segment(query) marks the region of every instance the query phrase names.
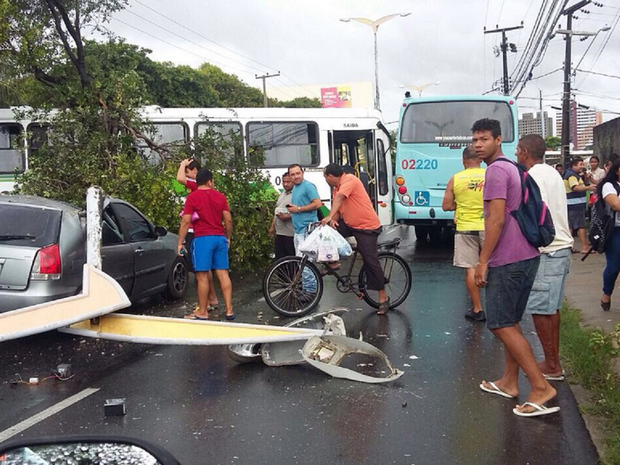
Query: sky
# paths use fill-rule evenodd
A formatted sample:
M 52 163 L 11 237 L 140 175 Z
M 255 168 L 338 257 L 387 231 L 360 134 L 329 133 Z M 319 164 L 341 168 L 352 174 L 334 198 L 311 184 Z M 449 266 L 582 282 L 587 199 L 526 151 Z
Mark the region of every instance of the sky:
M 508 53 L 509 74 L 520 59 L 542 5 L 549 0 L 421 0 L 417 1 L 389 0 L 380 2 L 372 0 L 186 0 L 173 2 L 161 0 L 129 0 L 128 8 L 115 14 L 107 27 L 117 35 L 132 43 L 152 50 L 151 59 L 196 67 L 208 61 L 237 76 L 249 85 L 261 87 L 263 83 L 254 76 L 281 71 L 282 77 L 267 79 L 268 87 L 280 87 L 292 97 L 301 96 L 297 88 L 307 85 L 374 81 L 373 33 L 369 26 L 353 22 L 340 22 L 338 18 L 357 17 L 376 19 L 392 13 L 412 13 L 406 17 L 397 17 L 380 26 L 378 33 L 379 77 L 382 110 L 386 122 L 397 120 L 404 91 L 398 85 L 418 85 L 441 82 L 425 89 L 423 95 L 478 94 L 489 91 L 502 75 L 502 58 L 494 55 L 494 48 L 501 42 L 501 34 L 484 34 L 482 30 L 517 26 L 523 21 L 523 29 L 507 32 L 508 40 L 517 46 L 517 53 Z M 620 32 L 613 27 L 620 18 L 620 0 L 602 0 L 604 7 L 588 5 L 589 14 L 578 12 L 572 30 L 595 32 L 607 25 L 613 28 L 583 42 L 574 36 L 572 63 L 581 69 L 614 77 L 578 72 L 571 83 L 580 104 L 617 113 L 605 113 L 604 121 L 620 116 Z M 521 113 L 538 110 L 540 89 L 545 110 L 555 113 L 550 107 L 561 105 L 565 41 L 559 33 L 552 39 L 542 62 L 533 72 L 533 78 L 519 96 L 518 103 Z M 567 19 L 563 15 L 559 24 L 565 29 Z

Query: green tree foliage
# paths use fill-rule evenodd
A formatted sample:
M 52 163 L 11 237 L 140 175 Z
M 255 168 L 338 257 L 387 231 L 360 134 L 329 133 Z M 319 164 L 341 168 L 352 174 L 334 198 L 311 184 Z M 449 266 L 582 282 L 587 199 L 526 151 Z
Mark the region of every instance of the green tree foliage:
M 273 107 L 292 108 L 322 108 L 322 104 L 318 98 L 299 97 L 289 101 L 281 101 L 277 99 L 268 99 L 269 106 Z
M 551 149 L 552 150 L 558 150 L 561 145 L 561 140 L 559 137 L 553 136 L 546 136 L 545 139 L 546 144 L 547 148 Z

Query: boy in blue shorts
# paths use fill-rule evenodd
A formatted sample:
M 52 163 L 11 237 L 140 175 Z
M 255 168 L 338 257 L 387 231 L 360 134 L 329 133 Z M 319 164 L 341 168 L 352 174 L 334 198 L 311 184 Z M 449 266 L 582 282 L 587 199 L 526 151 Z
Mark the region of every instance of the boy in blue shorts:
M 200 169 L 196 177 L 197 189 L 188 195 L 184 208 L 182 221 L 179 229 L 177 250 L 180 256 L 185 252 L 183 241 L 192 222 L 192 215 L 196 214 L 193 224 L 194 232 L 194 238 L 191 252 L 196 276 L 199 306 L 197 310 L 185 318 L 204 320 L 208 319 L 209 272 L 213 270 L 217 276 L 220 283 L 226 309 L 226 320 L 233 320 L 235 316 L 232 306 L 232 286 L 228 272 L 229 265 L 228 252 L 232 231 L 232 219 L 225 196 L 214 189 L 212 172 L 206 169 Z

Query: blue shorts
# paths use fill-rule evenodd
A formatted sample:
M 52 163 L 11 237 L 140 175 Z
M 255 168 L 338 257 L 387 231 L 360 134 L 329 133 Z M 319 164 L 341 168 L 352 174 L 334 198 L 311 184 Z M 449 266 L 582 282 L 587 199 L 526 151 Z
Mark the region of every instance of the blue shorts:
M 195 237 L 192 242 L 192 260 L 195 272 L 204 272 L 212 270 L 228 270 L 229 266 L 228 251 L 228 242 L 226 236 L 203 236 L 199 237 Z
M 533 284 L 535 280 L 539 264 L 540 256 L 531 259 L 517 262 L 497 267 L 489 268 L 487 279 L 486 296 L 486 306 L 487 328 L 494 329 L 513 326 L 520 322 L 524 313 Z
M 561 308 L 563 299 L 565 285 L 571 262 L 571 248 L 569 247 L 549 254 L 541 254 L 539 268 L 529 298 L 526 311 L 531 314 L 552 315 L 556 313 Z

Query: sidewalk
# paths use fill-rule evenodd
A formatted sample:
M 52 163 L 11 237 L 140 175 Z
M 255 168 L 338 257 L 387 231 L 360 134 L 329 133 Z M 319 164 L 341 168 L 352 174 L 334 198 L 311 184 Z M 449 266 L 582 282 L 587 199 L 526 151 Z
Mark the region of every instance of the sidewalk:
M 582 311 L 584 325 L 598 327 L 607 332 L 612 332 L 616 324 L 620 324 L 620 291 L 616 289 L 611 301 L 611 309 L 608 313 L 601 309 L 600 302 L 602 291 L 602 275 L 606 263 L 604 255 L 592 254 L 582 263 L 583 254 L 572 254 L 571 269 L 567 279 L 565 296 L 571 306 Z M 620 278 L 616 285 L 620 285 Z
M 565 291 L 565 297 L 572 308 L 581 309 L 583 325 L 600 328 L 607 333 L 614 331 L 615 325 L 620 323 L 620 292 L 618 288 L 620 280 L 616 283 L 616 288 L 611 300 L 611 308 L 608 313 L 601 309 L 600 302 L 602 291 L 602 276 L 606 261 L 604 255 L 592 254 L 582 263 L 583 254 L 572 254 L 571 269 L 567 279 Z M 620 364 L 615 363 L 615 370 L 620 376 Z

